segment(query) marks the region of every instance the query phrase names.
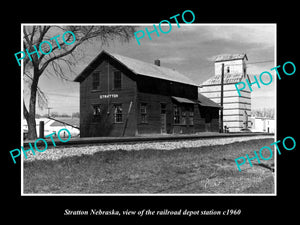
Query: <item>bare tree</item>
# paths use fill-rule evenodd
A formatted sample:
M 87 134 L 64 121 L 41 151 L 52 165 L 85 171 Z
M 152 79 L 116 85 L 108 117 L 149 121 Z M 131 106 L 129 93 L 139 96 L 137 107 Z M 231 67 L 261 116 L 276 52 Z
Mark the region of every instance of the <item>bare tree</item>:
M 23 59 L 24 73 L 24 79 L 29 91 L 29 105 L 28 110 L 25 104 L 25 100 L 23 98 L 24 116 L 28 125 L 28 139 L 37 139 L 35 118 L 36 114 L 36 100 L 38 96 L 38 105 L 43 106 L 47 101 L 46 97 L 38 85 L 40 77 L 45 74 L 58 77 L 62 79 L 67 79 L 63 69 L 63 64 L 70 69 L 75 66 L 78 59 L 77 55 L 80 53 L 78 46 L 95 39 L 102 44 L 107 44 L 112 40 L 118 39 L 122 41 L 128 41 L 132 38 L 136 28 L 131 26 L 24 26 L 23 31 L 24 35 L 23 40 L 24 52 L 26 48 L 30 54 L 37 50 L 43 41 L 47 41 L 52 43 L 52 51 L 48 54 L 37 54 L 35 53 L 30 55 L 31 59 L 27 56 Z M 76 40 L 73 45 L 68 45 L 74 38 L 71 33 L 66 33 L 64 37 L 65 41 L 60 38 L 49 40 L 53 37 L 62 34 L 67 31 L 70 31 L 75 34 Z M 42 43 L 42 51 L 46 53 L 50 52 L 50 46 Z
M 274 108 L 261 108 L 257 109 L 253 109 L 252 112 L 252 116 L 259 117 L 265 117 L 274 119 L 275 113 L 275 112 Z

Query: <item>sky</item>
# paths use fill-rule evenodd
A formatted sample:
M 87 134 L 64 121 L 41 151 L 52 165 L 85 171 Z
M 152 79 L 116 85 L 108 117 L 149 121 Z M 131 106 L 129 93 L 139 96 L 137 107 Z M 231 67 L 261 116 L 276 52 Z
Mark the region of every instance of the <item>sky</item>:
M 103 46 L 101 42 L 95 41 L 81 46 L 75 53 L 81 58 L 73 69 L 73 72 L 67 71 L 66 75 L 70 81 L 65 81 L 52 76 L 47 76 L 43 75 L 40 79 L 39 86 L 45 93 L 48 99 L 48 107 L 52 107 L 51 112 L 65 113 L 70 114 L 74 112 L 79 112 L 79 83 L 71 81 L 103 50 L 136 59 L 146 62 L 153 63 L 155 59 L 160 59 L 161 66 L 174 69 L 187 76 L 199 85 L 214 75 L 214 57 L 220 54 L 225 54 L 246 53 L 248 58 L 247 65 L 247 72 L 252 80 L 254 75 L 258 77 L 264 70 L 272 73 L 274 78 L 276 77 L 275 73 L 269 70 L 276 66 L 275 56 L 276 52 L 276 24 L 181 24 L 179 29 L 175 23 L 169 33 L 160 33 L 159 38 L 155 33 L 151 33 L 152 41 L 146 36 L 138 44 L 135 38 L 128 42 L 123 43 L 118 40 L 111 41 L 108 45 Z M 253 85 L 252 100 L 252 109 L 269 108 L 275 108 L 275 98 L 276 94 L 275 89 L 275 78 L 269 86 L 261 85 L 261 89 Z M 149 31 L 153 30 L 153 24 L 140 25 L 137 30 L 145 30 L 146 26 Z M 42 114 L 47 113 L 47 109 L 41 109 L 37 108 L 37 113 Z M 162 30 L 168 30 L 168 27 L 163 27 Z

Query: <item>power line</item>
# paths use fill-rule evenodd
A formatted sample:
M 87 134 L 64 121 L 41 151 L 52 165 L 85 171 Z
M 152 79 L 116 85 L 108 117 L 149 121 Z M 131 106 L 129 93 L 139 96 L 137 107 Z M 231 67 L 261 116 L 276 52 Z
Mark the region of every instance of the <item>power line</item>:
M 274 59 L 267 59 L 269 60 L 260 61 L 252 62 L 250 63 L 246 62 L 246 65 L 253 64 L 257 64 L 270 62 L 274 62 Z M 207 65 L 201 65 L 201 68 L 209 68 L 207 67 L 212 68 L 213 68 L 213 64 L 216 62 L 209 62 L 209 65 L 205 64 Z

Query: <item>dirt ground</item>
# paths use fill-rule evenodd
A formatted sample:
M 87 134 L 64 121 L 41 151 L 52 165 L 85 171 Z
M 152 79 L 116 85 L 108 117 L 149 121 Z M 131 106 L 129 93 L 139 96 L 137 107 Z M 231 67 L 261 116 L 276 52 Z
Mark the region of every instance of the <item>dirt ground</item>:
M 254 156 L 253 150 L 257 151 L 264 146 L 269 146 L 274 141 L 273 137 L 268 139 L 254 140 L 222 145 L 209 146 L 193 148 L 186 148 L 174 150 L 157 150 L 149 149 L 137 151 L 126 151 L 122 150 L 97 152 L 92 155 L 85 155 L 68 157 L 57 160 L 37 160 L 24 162 L 24 194 L 34 193 L 77 194 L 89 194 L 87 193 L 100 194 L 110 193 L 117 194 L 178 194 L 258 194 L 270 194 L 274 193 L 274 174 L 273 170 L 274 162 L 274 157 L 269 160 L 261 160 L 261 164 L 258 164 L 256 160 L 253 160 L 253 168 L 248 163 L 240 167 L 243 171 L 239 172 L 234 159 L 245 155 Z

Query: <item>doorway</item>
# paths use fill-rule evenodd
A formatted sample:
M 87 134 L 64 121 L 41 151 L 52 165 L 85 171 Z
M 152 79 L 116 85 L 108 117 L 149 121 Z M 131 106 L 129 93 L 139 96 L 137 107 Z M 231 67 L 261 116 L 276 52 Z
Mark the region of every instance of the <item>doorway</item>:
M 206 112 L 205 117 L 205 132 L 211 132 L 212 130 L 211 124 L 212 118 L 211 112 L 207 111 L 209 112 Z
M 166 105 L 165 103 L 161 103 L 160 106 L 161 106 L 160 115 L 161 128 L 161 132 L 162 134 L 166 134 L 167 133 L 166 128 Z

